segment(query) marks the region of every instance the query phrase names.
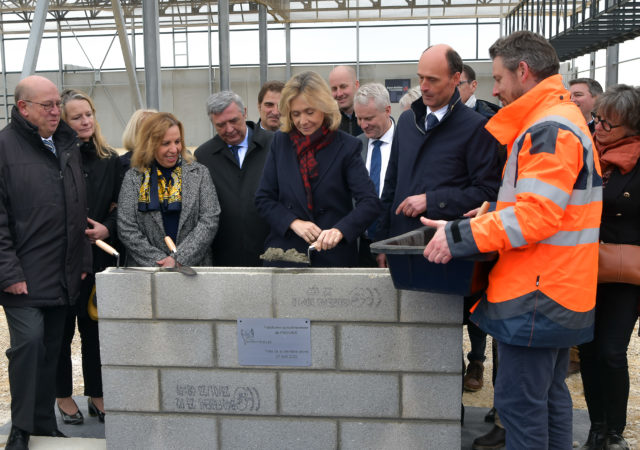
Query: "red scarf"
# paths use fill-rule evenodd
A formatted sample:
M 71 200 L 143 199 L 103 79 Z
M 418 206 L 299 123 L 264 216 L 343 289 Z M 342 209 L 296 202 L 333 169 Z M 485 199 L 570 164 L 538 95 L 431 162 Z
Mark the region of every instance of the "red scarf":
M 623 175 L 628 173 L 634 168 L 640 157 L 640 134 L 623 138 L 618 140 L 613 143 L 605 145 L 599 144 L 596 140 L 596 146 L 600 160 L 603 182 L 605 185 L 613 170 L 617 167 Z
M 317 178 L 318 174 L 317 161 L 315 157 L 316 152 L 317 152 L 331 143 L 336 134 L 324 125 L 309 136 L 302 135 L 295 127 L 289 134 L 294 144 L 299 163 L 299 168 L 302 178 L 306 194 L 308 210 L 313 211 L 313 202 L 311 186 L 311 180 Z

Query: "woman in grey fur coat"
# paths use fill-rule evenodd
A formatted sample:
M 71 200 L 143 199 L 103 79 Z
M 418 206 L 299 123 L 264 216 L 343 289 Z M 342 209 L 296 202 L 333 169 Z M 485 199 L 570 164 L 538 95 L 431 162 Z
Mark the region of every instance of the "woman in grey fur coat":
M 131 168 L 125 175 L 120 192 L 118 207 L 118 231 L 120 239 L 127 249 L 128 266 L 148 266 L 175 267 L 176 263 L 192 266 L 211 266 L 211 244 L 218 228 L 220 208 L 215 189 L 208 168 L 194 161 L 185 146 L 183 125 L 171 113 L 154 113 L 144 120 L 136 139 L 136 147 L 131 160 Z M 165 236 L 171 237 L 178 247 L 174 260 L 164 241 Z

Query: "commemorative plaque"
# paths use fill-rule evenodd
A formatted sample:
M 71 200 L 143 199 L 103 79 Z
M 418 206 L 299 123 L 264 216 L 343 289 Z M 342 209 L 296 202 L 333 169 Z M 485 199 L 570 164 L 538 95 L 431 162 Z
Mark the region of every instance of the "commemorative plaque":
M 311 353 L 310 320 L 306 319 L 266 319 L 244 318 L 237 321 L 238 361 L 240 365 L 247 366 L 259 365 L 266 366 L 311 366 Z

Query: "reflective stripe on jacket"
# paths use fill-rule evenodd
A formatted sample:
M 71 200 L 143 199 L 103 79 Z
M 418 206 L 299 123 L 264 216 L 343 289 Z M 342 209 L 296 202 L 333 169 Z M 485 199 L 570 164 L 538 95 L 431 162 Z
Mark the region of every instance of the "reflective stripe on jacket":
M 477 305 L 471 319 L 485 331 L 501 341 L 514 345 L 541 347 L 566 347 L 592 340 L 597 273 L 598 241 L 602 204 L 602 181 L 593 143 L 583 117 L 563 86 L 561 75 L 555 75 L 544 80 L 535 87 L 497 113 L 485 126 L 501 143 L 507 145 L 509 153 L 495 211 L 476 219 L 449 223 L 445 229 L 453 257 L 465 256 L 480 252 L 499 251 L 499 259 L 489 275 L 489 286 L 484 297 Z

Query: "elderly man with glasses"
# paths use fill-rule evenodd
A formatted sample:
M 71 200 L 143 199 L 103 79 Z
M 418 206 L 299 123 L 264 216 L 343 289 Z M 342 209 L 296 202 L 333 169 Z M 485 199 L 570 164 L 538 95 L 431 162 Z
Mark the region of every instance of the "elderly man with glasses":
M 86 194 L 76 133 L 60 119 L 60 97 L 56 86 L 46 78 L 32 75 L 19 82 L 15 91 L 15 102 L 10 123 L 0 133 L 0 211 L 0 304 L 4 307 L 12 345 L 6 353 L 9 360 L 9 377 L 11 396 L 11 430 L 5 449 L 10 450 L 27 449 L 30 435 L 65 437 L 58 429 L 54 411 L 56 369 L 67 309 L 78 297 L 81 281 L 91 269 L 91 247 L 84 233 L 87 226 Z

